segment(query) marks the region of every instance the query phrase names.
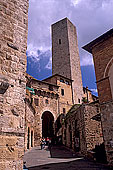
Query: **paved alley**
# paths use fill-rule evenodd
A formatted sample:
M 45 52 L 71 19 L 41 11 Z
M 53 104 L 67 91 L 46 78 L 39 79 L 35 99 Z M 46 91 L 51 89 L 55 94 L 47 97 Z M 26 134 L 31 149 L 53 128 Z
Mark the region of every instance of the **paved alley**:
M 46 169 L 51 170 L 86 170 L 108 170 L 110 169 L 108 166 L 99 164 L 92 161 L 87 160 L 82 157 L 75 155 L 67 149 L 65 147 L 61 146 L 55 146 L 51 148 L 51 152 L 49 151 L 47 147 L 43 150 L 40 149 L 40 147 L 36 147 L 31 150 L 26 152 L 24 156 L 24 160 L 26 163 L 26 167 L 30 170 L 42 170 Z

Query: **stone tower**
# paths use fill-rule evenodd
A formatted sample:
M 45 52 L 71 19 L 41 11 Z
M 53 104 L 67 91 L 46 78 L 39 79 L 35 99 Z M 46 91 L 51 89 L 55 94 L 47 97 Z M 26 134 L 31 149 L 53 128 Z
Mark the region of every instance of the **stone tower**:
M 26 91 L 26 81 L 25 77 L 26 67 L 26 53 L 27 43 L 28 21 L 28 0 L 0 0 L 0 15 L 1 13 L 0 22 L 0 170 L 23 170 L 22 163 L 22 157 L 24 153 L 24 130 L 25 122 L 24 124 L 25 114 L 25 100 L 24 102 Z
M 52 25 L 52 74 L 59 74 L 73 80 L 72 84 L 72 88 L 73 100 L 74 104 L 81 103 L 82 101 L 83 92 L 82 79 L 81 75 L 80 62 L 78 46 L 77 38 L 76 27 L 70 22 L 68 18 L 64 18 L 64 19 Z

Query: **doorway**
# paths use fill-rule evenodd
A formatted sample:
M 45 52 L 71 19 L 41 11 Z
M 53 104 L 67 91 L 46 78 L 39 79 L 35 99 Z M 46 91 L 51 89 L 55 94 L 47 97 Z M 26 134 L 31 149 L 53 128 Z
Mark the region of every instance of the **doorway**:
M 52 138 L 54 135 L 54 127 L 53 129 L 54 118 L 52 113 L 48 111 L 45 111 L 42 116 L 42 137 L 47 138 L 48 137 Z

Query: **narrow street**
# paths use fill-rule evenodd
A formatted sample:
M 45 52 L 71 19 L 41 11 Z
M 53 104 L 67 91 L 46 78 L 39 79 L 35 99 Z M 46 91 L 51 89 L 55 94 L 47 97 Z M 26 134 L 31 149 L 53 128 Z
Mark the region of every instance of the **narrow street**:
M 47 147 L 43 150 L 40 149 L 40 147 L 36 147 L 31 150 L 26 152 L 24 156 L 24 160 L 26 163 L 26 167 L 30 170 L 40 170 L 44 169 L 53 170 L 108 170 L 110 169 L 108 166 L 97 163 L 96 163 L 92 161 L 87 160 L 82 157 L 75 155 L 73 155 L 73 153 L 63 146 L 55 146 L 51 148 L 51 151 L 49 151 Z

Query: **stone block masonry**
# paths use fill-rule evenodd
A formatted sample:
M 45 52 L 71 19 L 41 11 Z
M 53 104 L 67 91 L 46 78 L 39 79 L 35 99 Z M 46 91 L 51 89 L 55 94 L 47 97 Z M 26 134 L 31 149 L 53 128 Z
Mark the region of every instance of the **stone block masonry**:
M 101 119 L 103 132 L 105 148 L 106 150 L 107 160 L 109 163 L 109 164 L 113 165 L 113 28 L 102 35 L 83 47 L 83 48 L 91 53 L 92 53 L 94 61 L 96 77 L 97 82 L 97 86 L 99 97 L 100 106 L 101 110 Z
M 24 102 L 26 91 L 25 89 L 26 85 L 25 75 L 26 69 L 26 55 L 27 43 L 28 21 L 28 0 L 1 0 L 0 3 L 0 60 L 0 156 L 0 170 L 6 170 L 4 169 L 13 170 L 19 170 L 23 169 L 22 164 L 22 157 L 24 153 L 24 126 L 25 106 L 25 102 Z
M 52 25 L 52 74 L 58 74 L 70 79 L 73 80 L 72 85 L 72 89 L 73 103 L 82 103 L 83 92 L 82 81 L 80 65 L 80 61 L 79 54 L 77 38 L 76 27 L 70 22 L 68 18 L 65 18 L 60 21 L 59 21 Z
M 86 156 L 87 156 L 88 152 L 94 149 L 96 145 L 99 145 L 103 143 L 102 130 L 101 126 L 101 122 L 99 121 L 94 120 L 93 117 L 97 116 L 97 109 L 99 109 L 99 104 L 95 102 L 96 103 L 85 104 L 79 105 L 81 106 L 73 105 L 72 107 L 67 114 L 62 127 L 63 127 L 63 136 L 62 141 L 63 139 L 63 144 L 71 148 L 76 152 L 78 152 Z

